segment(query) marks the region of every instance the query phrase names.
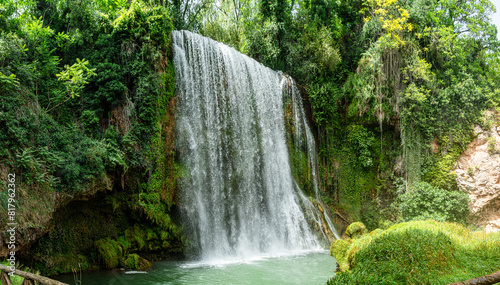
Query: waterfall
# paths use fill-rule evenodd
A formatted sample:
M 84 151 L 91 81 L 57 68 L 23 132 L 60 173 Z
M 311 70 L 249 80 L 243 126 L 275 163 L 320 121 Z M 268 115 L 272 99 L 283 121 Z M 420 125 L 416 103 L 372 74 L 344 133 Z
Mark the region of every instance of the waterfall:
M 173 31 L 172 36 L 177 94 L 176 137 L 176 149 L 182 165 L 184 174 L 180 185 L 182 196 L 181 205 L 185 228 L 190 243 L 199 250 L 202 259 L 248 258 L 268 254 L 279 254 L 293 251 L 320 249 L 320 241 L 315 231 L 322 228 L 321 215 L 305 195 L 294 180 L 291 167 L 285 126 L 284 107 L 291 98 L 295 129 L 295 146 L 306 150 L 311 170 L 312 187 L 317 195 L 316 156 L 314 152 L 314 139 L 306 121 L 302 104 L 294 82 L 283 74 L 272 70 L 227 46 L 205 37 L 186 31 Z

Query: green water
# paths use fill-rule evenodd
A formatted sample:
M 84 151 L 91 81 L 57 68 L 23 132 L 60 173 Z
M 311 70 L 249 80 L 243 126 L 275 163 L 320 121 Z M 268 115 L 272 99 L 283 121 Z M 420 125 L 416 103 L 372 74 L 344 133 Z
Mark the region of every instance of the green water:
M 192 284 L 297 284 L 305 285 L 310 284 L 323 284 L 334 275 L 335 260 L 325 251 L 286 256 L 261 258 L 253 260 L 221 264 L 208 264 L 185 261 L 181 262 L 160 262 L 154 263 L 154 268 L 146 273 L 137 273 L 121 271 L 107 271 L 82 274 L 82 285 L 137 285 Z M 75 284 L 74 276 L 60 276 L 58 280 L 70 284 Z

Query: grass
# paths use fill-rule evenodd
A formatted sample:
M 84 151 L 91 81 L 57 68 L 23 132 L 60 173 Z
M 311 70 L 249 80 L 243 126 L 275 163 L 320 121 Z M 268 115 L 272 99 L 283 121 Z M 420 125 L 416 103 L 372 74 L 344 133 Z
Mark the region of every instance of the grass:
M 354 239 L 349 239 L 344 242 L 338 241 L 332 245 L 331 253 L 335 256 L 339 265 L 340 272 L 326 284 L 332 285 L 337 284 L 447 284 L 482 276 L 500 270 L 500 232 L 488 234 L 481 231 L 473 232 L 458 224 L 432 221 L 415 221 L 395 225 L 384 231 L 378 230 Z

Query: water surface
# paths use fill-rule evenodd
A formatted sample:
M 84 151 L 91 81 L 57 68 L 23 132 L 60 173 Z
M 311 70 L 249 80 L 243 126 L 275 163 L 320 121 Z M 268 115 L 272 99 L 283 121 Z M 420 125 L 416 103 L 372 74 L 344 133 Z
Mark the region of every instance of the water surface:
M 278 257 L 264 257 L 241 261 L 229 261 L 224 263 L 177 261 L 160 262 L 154 263 L 154 268 L 146 273 L 119 271 L 107 271 L 88 273 L 83 274 L 81 284 L 90 285 L 117 285 L 121 284 L 134 285 L 198 284 L 233 284 L 237 285 L 244 284 L 299 284 L 303 285 L 314 284 L 325 284 L 327 280 L 334 276 L 335 259 L 329 255 L 327 251 L 312 252 Z M 75 285 L 74 276 L 59 276 L 60 281 Z

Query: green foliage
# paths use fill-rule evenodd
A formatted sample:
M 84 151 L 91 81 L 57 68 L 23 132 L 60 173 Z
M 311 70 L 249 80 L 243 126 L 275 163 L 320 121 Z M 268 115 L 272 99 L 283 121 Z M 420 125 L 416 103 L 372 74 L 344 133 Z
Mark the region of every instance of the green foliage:
M 435 222 L 436 221 L 418 221 L 395 225 L 380 233 L 358 239 L 359 243 L 351 243 L 351 247 L 346 250 L 351 252 L 356 245 L 357 248 L 349 261 L 349 267 L 339 268 L 343 270 L 326 284 L 445 284 L 477 277 L 492 273 L 500 266 L 500 241 L 498 233 L 486 234 L 482 232 L 473 233 L 463 227 L 456 224 Z
M 488 137 L 488 152 L 492 155 L 496 153 L 495 145 L 496 147 L 496 141 L 494 137 Z
M 312 194 L 314 192 L 311 179 L 312 179 L 311 174 L 311 170 L 307 156 L 304 151 L 299 149 L 292 145 L 289 149 L 290 160 L 291 164 L 292 172 L 294 179 L 298 184 L 301 190 Z
M 356 222 L 349 225 L 346 230 L 346 235 L 351 238 L 354 239 L 358 238 L 366 234 L 366 229 L 363 223 L 359 222 Z
M 109 238 L 105 238 L 95 242 L 95 246 L 97 249 L 106 266 L 106 268 L 110 269 L 115 268 L 120 264 L 120 261 L 123 257 L 123 250 L 119 243 Z
M 141 270 L 147 270 L 152 268 L 153 267 L 151 263 L 147 260 L 143 258 L 136 254 L 129 254 L 127 258 L 124 260 L 123 265 L 126 269 Z
M 301 2 L 275 0 L 254 2 L 240 1 L 238 5 L 226 0 L 208 7 L 201 12 L 201 32 L 227 43 L 271 68 L 282 70 L 307 87 L 318 132 L 318 150 L 322 183 L 320 191 L 327 196 L 325 200 L 344 206 L 355 215 L 359 214 L 360 206 L 382 194 L 387 200 L 398 198 L 392 184 L 387 182 L 402 176 L 411 187 L 422 180 L 447 190 L 456 189 L 455 176 L 450 171 L 458 152 L 453 144 L 465 147 L 470 127 L 480 119 L 482 111 L 493 106 L 497 100 L 498 87 L 498 43 L 488 16 L 494 8 L 489 1 L 479 0 L 464 4 L 459 1 L 415 1 L 405 2 L 391 0 L 375 1 L 322 1 L 310 0 Z M 443 143 L 441 154 L 431 155 L 428 144 L 432 139 L 449 137 L 449 144 Z M 295 169 L 300 168 L 300 159 L 292 154 Z M 380 213 L 375 202 L 371 213 Z M 368 220 L 376 220 L 378 215 L 374 214 Z
M 332 83 L 325 84 L 313 84 L 309 86 L 308 90 L 308 94 L 312 101 L 312 105 L 314 112 L 317 125 L 322 125 L 327 123 L 331 123 L 336 117 L 339 110 L 338 102 L 341 100 L 344 95 L 342 91 Z
M 71 66 L 65 65 L 64 70 L 56 75 L 59 81 L 63 81 L 66 87 L 66 91 L 71 98 L 78 96 L 83 89 L 85 85 L 89 83 L 88 81 L 90 77 L 98 75 L 94 71 L 97 69 L 90 69 L 86 66 L 90 63 L 86 59 L 81 60 L 77 58 L 77 62 Z
M 0 72 L 0 91 L 3 92 L 11 92 L 18 88 L 19 88 L 19 80 L 17 79 L 15 74 L 11 74 L 8 76 Z
M 277 23 L 268 19 L 263 24 L 261 29 L 254 29 L 253 26 L 249 26 L 245 27 L 247 30 L 246 36 L 247 40 L 246 44 L 242 46 L 242 52 L 252 57 L 263 64 L 272 67 L 276 66 L 281 52 L 278 42 L 279 41 L 278 37 L 279 31 L 282 27 L 280 23 Z
M 97 224 L 106 224 L 110 226 L 100 234 L 77 214 L 71 215 L 78 225 L 69 224 L 65 218 L 57 217 L 69 230 L 54 227 L 31 248 L 29 258 L 36 258 L 44 272 L 55 274 L 71 270 L 64 263 L 79 262 L 77 256 L 84 256 L 90 268 L 95 268 L 98 256 L 106 267 L 114 267 L 125 259 L 143 235 L 136 233 L 133 239 L 114 240 L 110 237 L 124 237 L 126 229 L 136 222 L 122 217 L 126 215 L 149 218 L 150 228 L 161 227 L 163 240 L 157 240 L 161 230 L 146 231 L 143 246 L 145 251 L 179 252 L 182 248 L 180 230 L 170 217 L 170 209 L 175 204 L 174 195 L 178 174 L 173 147 L 174 79 L 170 38 L 173 27 L 170 9 L 144 1 L 116 1 L 52 1 L 10 1 L 0 4 L 0 136 L 0 157 L 7 170 L 16 172 L 19 191 L 34 198 L 19 200 L 19 208 L 33 209 L 19 225 L 21 229 L 33 228 L 38 229 L 52 219 L 57 197 L 59 207 L 75 197 L 93 197 L 107 190 L 111 212 L 103 213 L 106 223 L 89 214 Z M 124 252 L 122 257 L 117 253 L 118 247 Z M 95 240 L 102 240 L 94 247 Z M 70 240 L 79 241 L 70 245 Z
M 134 226 L 129 228 L 125 231 L 124 235 L 120 236 L 115 240 L 108 238 L 101 239 L 95 242 L 95 246 L 99 252 L 99 256 L 104 262 L 107 268 L 115 268 L 119 266 L 123 266 L 128 269 L 146 270 L 152 267 L 151 263 L 147 260 L 139 256 L 136 252 L 143 253 L 165 251 L 176 252 L 171 245 L 177 237 L 171 236 L 168 232 L 135 224 Z
M 24 278 L 20 276 L 16 275 L 12 275 L 14 276 L 9 276 L 12 285 L 22 285 Z M 31 273 L 35 274 L 39 274 L 39 272 L 37 271 L 32 270 L 29 268 L 21 265 L 18 260 L 18 262 L 15 265 L 16 270 L 20 270 Z M 1 265 L 9 267 L 11 266 L 10 262 L 7 260 L 0 262 Z
M 80 117 L 80 121 L 83 127 L 86 131 L 91 132 L 96 129 L 98 128 L 99 119 L 95 111 L 89 110 L 85 110 L 81 113 L 83 114 Z
M 434 187 L 425 182 L 421 182 L 412 187 L 411 186 L 407 192 L 400 196 L 401 201 L 400 208 L 404 221 L 425 220 L 447 221 L 454 222 L 464 222 L 466 219 L 469 213 L 468 205 L 469 199 L 467 194 L 461 192 L 451 191 L 447 191 L 437 187 Z
M 351 145 L 359 154 L 358 158 L 362 166 L 367 167 L 372 166 L 373 162 L 370 148 L 374 141 L 373 133 L 367 130 L 364 126 L 358 125 L 350 125 L 348 131 L 348 141 Z
M 458 187 L 456 183 L 456 173 L 451 171 L 455 164 L 457 160 L 461 155 L 468 145 L 469 140 L 467 138 L 463 144 L 455 143 L 450 147 L 448 148 L 448 152 L 444 154 L 440 157 L 434 157 L 434 160 L 430 167 L 428 167 L 428 172 L 424 175 L 424 179 L 434 186 L 447 190 L 452 191 L 458 190 Z
M 346 266 L 348 265 L 347 260 L 347 253 L 353 241 L 349 240 L 338 239 L 331 243 L 330 252 L 331 256 L 333 256 L 339 265 L 339 270 L 340 270 L 344 271 L 349 269 Z

